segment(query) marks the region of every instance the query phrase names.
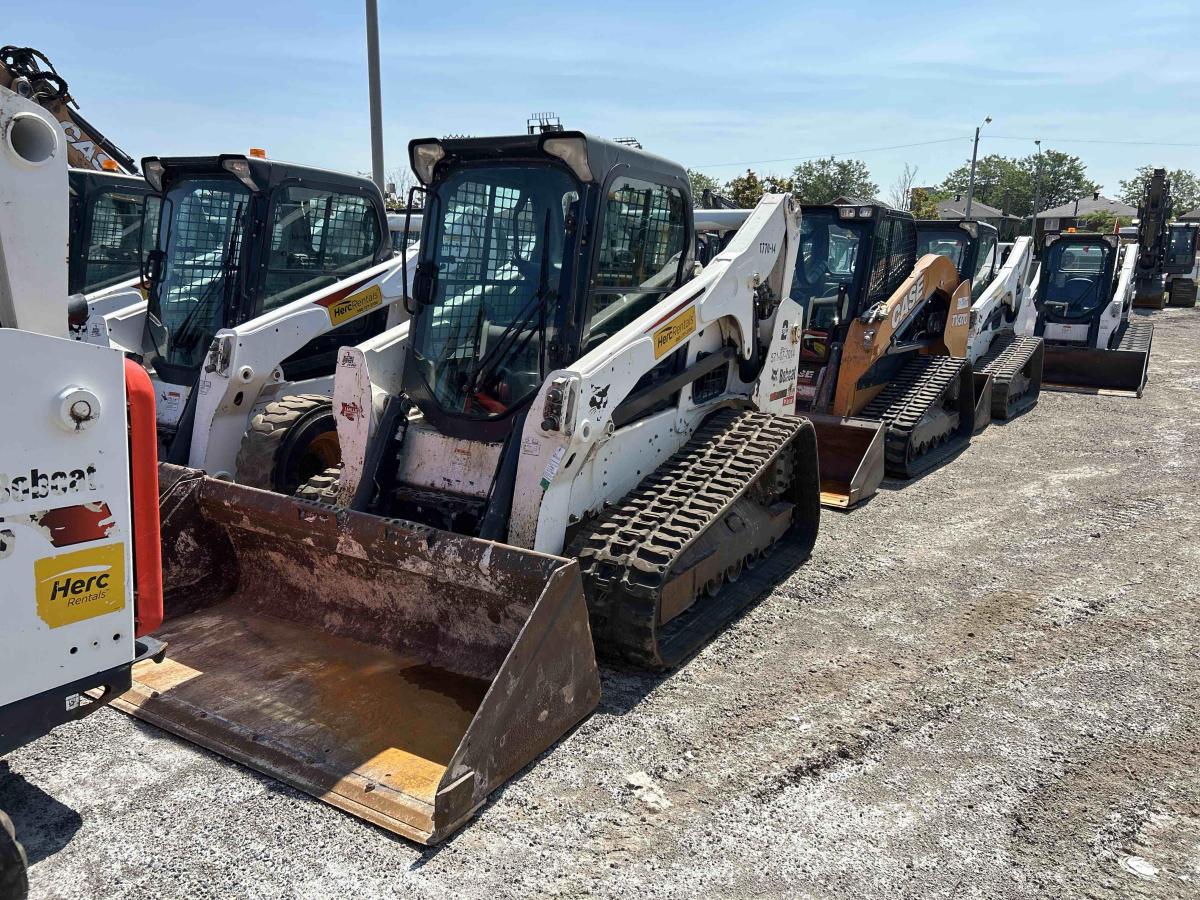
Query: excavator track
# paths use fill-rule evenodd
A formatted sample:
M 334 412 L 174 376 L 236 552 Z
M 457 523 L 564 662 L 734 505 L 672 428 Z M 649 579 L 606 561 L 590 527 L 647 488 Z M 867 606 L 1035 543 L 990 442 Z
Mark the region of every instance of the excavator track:
M 1016 336 L 1010 332 L 997 337 L 986 354 L 978 360 L 977 371 L 993 375 L 992 414 L 993 418 L 1004 420 L 1011 419 L 1035 405 L 1041 388 L 1044 353 L 1044 342 L 1040 337 Z
M 729 621 L 807 558 L 816 538 L 820 506 L 815 430 L 807 419 L 726 408 L 708 419 L 684 446 L 623 499 L 575 535 L 566 554 L 579 558 L 596 650 L 646 667 L 672 667 L 688 657 Z
M 974 424 L 974 400 L 972 368 L 965 359 L 945 356 L 916 356 L 902 366 L 895 376 L 861 413 L 859 417 L 881 421 L 885 426 L 885 471 L 890 477 L 904 479 L 916 477 L 962 449 L 969 443 Z

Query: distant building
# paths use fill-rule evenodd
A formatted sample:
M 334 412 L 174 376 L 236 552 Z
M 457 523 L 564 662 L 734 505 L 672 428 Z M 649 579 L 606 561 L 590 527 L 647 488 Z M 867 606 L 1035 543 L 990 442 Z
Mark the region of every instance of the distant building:
M 1080 220 L 1090 214 L 1097 212 L 1105 212 L 1117 217 L 1136 217 L 1138 212 L 1136 207 L 1102 196 L 1097 192 L 1090 197 L 1084 197 L 1038 213 L 1039 234 L 1057 233 L 1073 227 L 1080 228 Z
M 1199 206 L 1187 213 L 1178 217 L 1179 221 L 1200 222 L 1200 206 Z
M 1011 215 L 973 198 L 970 219 L 991 225 L 997 229 L 1003 239 L 1007 239 L 1015 233 L 1021 221 L 1020 217 Z M 953 198 L 937 202 L 938 219 L 949 220 L 957 220 L 966 219 L 966 198 L 960 194 Z

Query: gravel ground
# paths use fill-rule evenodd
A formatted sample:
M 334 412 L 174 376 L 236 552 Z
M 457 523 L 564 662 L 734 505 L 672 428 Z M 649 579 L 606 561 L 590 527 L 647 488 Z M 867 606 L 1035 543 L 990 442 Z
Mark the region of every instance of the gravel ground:
M 595 895 L 661 897 L 1175 897 L 1200 895 L 1200 582 L 1200 403 L 1200 312 L 1158 312 L 1150 384 L 1142 400 L 1045 393 L 1037 408 L 1010 425 L 990 427 L 961 457 L 913 484 L 892 486 L 853 514 L 826 514 L 813 559 L 683 668 L 663 680 L 606 668 L 599 711 L 496 795 L 473 822 L 440 848 L 423 849 L 109 709 L 54 733 L 0 762 L 0 805 L 11 812 L 31 854 L 34 897 L 478 897 Z

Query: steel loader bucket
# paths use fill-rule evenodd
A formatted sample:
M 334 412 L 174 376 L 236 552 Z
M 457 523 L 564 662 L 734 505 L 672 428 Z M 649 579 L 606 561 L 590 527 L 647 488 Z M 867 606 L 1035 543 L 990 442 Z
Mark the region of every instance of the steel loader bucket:
M 851 507 L 875 494 L 884 476 L 884 425 L 876 421 L 805 412 L 816 430 L 822 506 L 845 509 Z
M 991 424 L 992 416 L 994 377 L 991 373 L 974 370 L 973 375 L 974 403 L 974 419 L 973 434 L 979 434 Z
M 1140 397 L 1146 382 L 1152 337 L 1152 326 L 1148 323 L 1136 323 L 1128 328 L 1117 349 L 1100 349 L 1068 346 L 1048 343 L 1044 344 L 1043 389 L 1135 397 Z
M 329 510 L 289 498 L 208 478 L 199 472 L 163 464 L 161 480 L 165 621 L 157 636 L 168 644 L 166 661 L 134 670 L 134 687 L 117 704 L 135 716 L 281 780 L 353 814 L 419 842 L 436 843 L 465 822 L 493 791 L 593 710 L 599 699 L 599 684 L 580 575 L 574 561 L 359 513 Z

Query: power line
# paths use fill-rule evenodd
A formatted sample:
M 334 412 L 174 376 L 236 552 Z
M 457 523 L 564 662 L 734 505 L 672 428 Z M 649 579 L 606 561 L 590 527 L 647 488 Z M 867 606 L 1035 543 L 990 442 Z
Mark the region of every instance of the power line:
M 1065 138 L 1043 137 L 1039 139 L 1044 143 L 1077 143 L 1144 146 L 1187 147 L 1191 148 L 1200 147 L 1200 143 L 1149 141 L 1137 141 L 1102 139 Z M 1035 138 L 1027 137 L 1004 136 L 984 133 L 984 139 L 1013 140 L 1017 141 L 1032 142 Z
M 953 137 L 906 144 L 886 146 L 832 153 L 825 153 L 808 156 L 793 157 L 714 164 L 702 164 L 693 168 L 700 169 L 722 168 L 724 167 L 761 165 L 784 162 L 799 162 L 834 157 L 849 156 L 867 153 L 909 148 L 967 140 L 971 139 L 970 135 Z

